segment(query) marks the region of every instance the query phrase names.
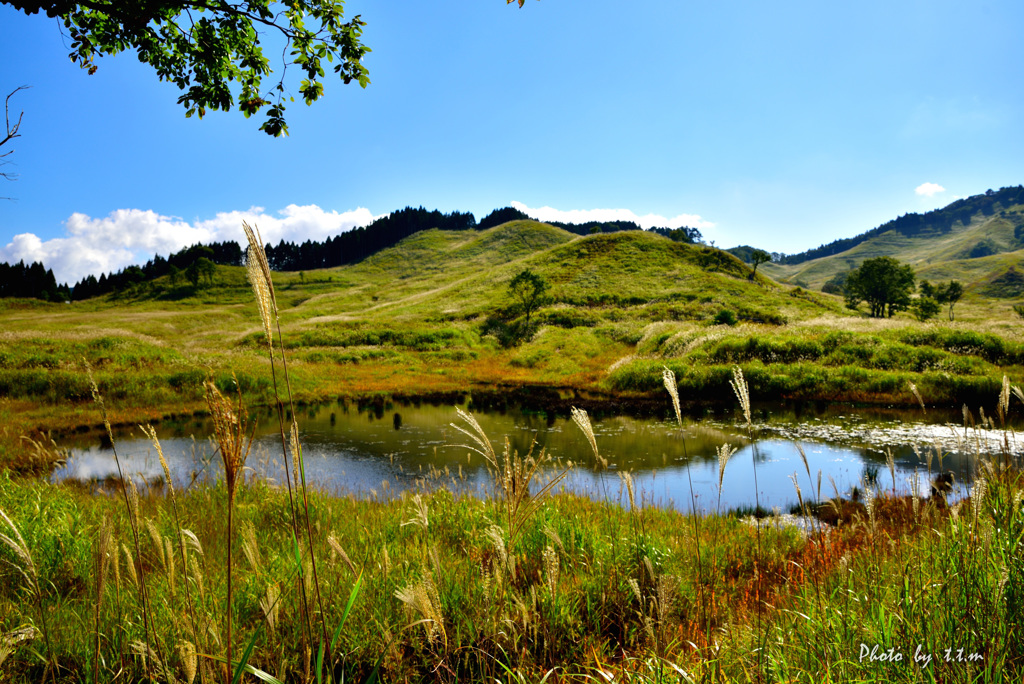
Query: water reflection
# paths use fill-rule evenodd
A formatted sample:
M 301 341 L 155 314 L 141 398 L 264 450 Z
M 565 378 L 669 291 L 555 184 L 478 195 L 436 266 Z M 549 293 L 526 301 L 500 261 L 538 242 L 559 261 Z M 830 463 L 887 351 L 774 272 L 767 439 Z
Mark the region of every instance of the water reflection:
M 667 419 L 595 414 L 592 423 L 600 452 L 610 468 L 598 473 L 589 444 L 569 417 L 519 408 L 473 412 L 499 454 L 508 440 L 509 449 L 523 454 L 545 450 L 560 467 L 572 467 L 561 488 L 599 498 L 610 498 L 629 504 L 618 473 L 632 471 L 639 498 L 650 504 L 705 511 L 755 505 L 753 462 L 757 462 L 757 498 L 763 507 L 787 510 L 796 500 L 794 476 L 806 501 L 847 493 L 867 478 L 886 491 L 894 487 L 905 494 L 915 487 L 923 496 L 929 493 L 928 473 L 937 474 L 941 467 L 935 449 L 942 453 L 941 470 L 955 472 L 954 496 L 962 495 L 969 486 L 977 455 L 1008 450 L 1018 459 L 1023 450 L 1011 432 L 968 430 L 945 423 L 914 423 L 900 416 L 850 413 L 848 408 L 817 407 L 813 415 L 762 409 L 753 445 L 744 430 L 730 419 L 689 418 L 682 433 Z M 409 488 L 443 485 L 459 491 L 483 493 L 491 486 L 483 458 L 466 447 L 468 438 L 450 425 L 458 420 L 453 407 L 380 402 L 368 408 L 345 404 L 302 408 L 298 413 L 308 482 L 325 489 L 386 498 Z M 205 419 L 190 419 L 157 426 L 162 447 L 178 487 L 216 478 L 221 468 Z M 111 449 L 96 435 L 80 435 L 65 442 L 74 449 L 68 465 L 54 472 L 53 478 L 100 482 L 117 474 Z M 277 420 L 272 411 L 259 412 L 256 443 L 247 465 L 251 473 L 275 482 L 284 482 Z M 160 479 L 163 473 L 154 449 L 137 429 L 118 434 L 118 453 L 125 471 L 146 482 Z M 717 449 L 726 443 L 734 449 L 719 490 Z

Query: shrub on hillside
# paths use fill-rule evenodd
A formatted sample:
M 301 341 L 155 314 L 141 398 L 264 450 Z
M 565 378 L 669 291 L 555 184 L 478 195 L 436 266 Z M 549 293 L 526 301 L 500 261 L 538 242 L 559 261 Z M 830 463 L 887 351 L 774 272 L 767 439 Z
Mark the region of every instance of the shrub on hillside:
M 743 305 L 738 305 L 736 313 L 738 320 L 756 323 L 761 323 L 780 326 L 784 325 L 788 322 L 786 317 L 777 311 L 760 309 Z
M 939 303 L 931 297 L 925 296 L 921 296 L 914 301 L 912 305 L 912 310 L 915 316 L 922 322 L 935 317 L 938 313 L 940 309 Z
M 966 252 L 966 258 L 972 259 L 979 258 L 995 254 L 999 251 L 996 245 L 990 240 L 986 239 L 977 243 Z
M 737 322 L 736 314 L 731 309 L 722 309 L 714 316 L 713 323 L 716 325 L 723 325 L 734 326 Z

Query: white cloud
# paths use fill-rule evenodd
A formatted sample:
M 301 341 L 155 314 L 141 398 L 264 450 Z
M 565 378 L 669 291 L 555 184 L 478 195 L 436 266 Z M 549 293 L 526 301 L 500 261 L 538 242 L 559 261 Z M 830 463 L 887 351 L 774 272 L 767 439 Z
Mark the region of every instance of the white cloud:
M 520 202 L 512 201 L 511 206 L 540 221 L 554 221 L 566 223 L 585 223 L 591 221 L 607 222 L 612 221 L 631 221 L 646 229 L 654 227 L 664 227 L 677 228 L 683 226 L 704 230 L 713 228 L 715 224 L 695 214 L 682 214 L 669 218 L 655 214 L 636 215 L 633 211 L 626 209 L 561 210 L 550 207 L 531 208 Z
M 915 193 L 920 196 L 932 197 L 936 194 L 941 193 L 946 191 L 946 189 L 937 183 L 926 182 L 915 188 Z
M 322 240 L 355 227 L 369 225 L 376 217 L 367 209 L 361 207 L 349 212 L 326 211 L 315 205 L 300 206 L 292 204 L 272 215 L 259 206 L 243 211 L 220 212 L 212 219 L 188 222 L 176 217 L 163 216 L 149 210 L 119 209 L 104 218 L 94 218 L 75 212 L 65 223 L 66 236 L 44 241 L 32 233 L 16 234 L 10 243 L 0 248 L 0 260 L 11 263 L 40 261 L 54 272 L 57 281 L 72 284 L 90 274 L 110 273 L 129 265 L 143 263 L 158 253 L 164 256 L 198 242 L 236 241 L 245 245 L 242 220 L 258 227 L 265 243 L 277 244 L 282 239 L 288 241 Z

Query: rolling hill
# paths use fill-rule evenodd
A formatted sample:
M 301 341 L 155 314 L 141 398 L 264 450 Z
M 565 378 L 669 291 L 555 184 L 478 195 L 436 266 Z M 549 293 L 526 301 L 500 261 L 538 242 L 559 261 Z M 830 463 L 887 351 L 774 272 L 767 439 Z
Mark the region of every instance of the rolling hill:
M 856 237 L 838 241 L 763 266 L 764 272 L 777 280 L 820 290 L 830 279 L 859 266 L 865 259 L 889 255 L 913 266 L 919 278 L 934 281 L 954 279 L 961 281 L 970 293 L 991 297 L 1013 298 L 1024 296 L 1024 286 L 1017 270 L 1024 259 L 1024 187 L 1016 186 L 956 201 L 944 208 L 921 215 L 908 214 Z

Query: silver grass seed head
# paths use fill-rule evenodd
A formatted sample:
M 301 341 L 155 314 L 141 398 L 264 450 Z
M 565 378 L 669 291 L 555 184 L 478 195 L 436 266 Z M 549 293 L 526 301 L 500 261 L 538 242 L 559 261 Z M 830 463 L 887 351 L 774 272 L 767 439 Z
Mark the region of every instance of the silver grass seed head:
M 165 479 L 172 501 L 175 494 L 171 475 L 168 463 L 162 450 L 162 447 L 157 437 L 155 430 L 152 425 L 140 426 L 143 434 L 150 439 L 157 452 L 159 460 L 165 476 Z
M 246 260 L 246 270 L 248 279 L 252 287 L 264 330 L 268 345 L 272 347 L 272 341 L 273 337 L 271 323 L 274 309 L 270 291 L 258 262 L 249 250 Z
M 663 383 L 671 398 L 679 427 L 682 428 L 680 403 L 675 373 L 667 367 L 663 367 Z
M 724 444 L 717 448 L 717 457 L 719 468 L 719 489 L 721 490 L 723 483 L 726 466 L 733 452 L 730 444 Z
M 223 395 L 212 381 L 206 381 L 204 385 L 206 390 L 206 399 L 214 424 L 214 434 L 223 461 L 229 496 L 233 497 L 238 477 L 241 473 L 252 446 L 252 440 L 247 438 L 247 419 L 241 404 L 241 396 L 237 410 Z
M 1005 421 L 1005 418 L 1009 409 L 1010 398 L 1011 394 L 1011 386 L 1008 378 L 1004 373 L 999 399 L 998 408 L 998 412 L 1001 421 Z
M 804 504 L 802 496 L 802 491 L 798 483 L 797 473 L 796 475 L 795 471 L 790 477 L 795 489 L 798 498 L 798 502 L 801 510 L 805 509 L 804 508 Z
M 571 408 L 571 416 L 574 423 L 581 429 L 588 441 L 595 455 L 596 463 L 598 468 L 607 468 L 608 462 L 599 453 L 595 435 L 588 415 L 585 410 L 574 407 Z
M 193 684 L 198 670 L 198 658 L 194 644 L 188 641 L 183 641 L 178 644 L 178 649 L 182 665 L 185 672 L 187 684 Z
M 909 388 L 921 407 L 922 412 L 926 412 L 925 404 L 922 396 L 915 383 L 908 381 Z
M 469 425 L 470 430 L 451 422 L 450 426 L 469 437 L 478 446 L 466 445 L 461 445 L 483 456 L 493 468 L 498 468 L 498 459 L 494 451 L 493 446 L 483 430 L 473 415 L 464 411 L 460 407 L 455 407 L 457 416 Z
M 748 426 L 752 425 L 750 403 L 749 390 L 740 367 L 734 365 L 733 372 L 734 379 L 730 383 L 739 402 Z
M 268 342 L 272 346 L 271 322 L 277 318 L 278 310 L 271 272 L 258 228 L 250 226 L 247 222 L 243 222 L 243 229 L 246 235 L 249 245 L 246 251 L 246 262 L 247 276 L 253 288 L 255 296 Z
M 0 517 L 11 532 L 11 536 L 0 532 L 0 544 L 8 547 L 21 564 L 15 568 L 25 577 L 34 592 L 38 592 L 38 576 L 37 569 L 25 541 L 17 527 L 4 511 L 0 509 Z
M 634 483 L 632 475 L 629 471 L 624 471 L 619 473 L 620 479 L 625 485 L 630 505 L 630 512 L 636 512 L 635 492 Z
M 263 273 L 265 281 L 268 287 L 272 300 L 274 299 L 274 293 L 273 282 L 271 276 L 271 272 L 258 228 L 249 226 L 248 223 L 243 221 L 243 230 L 245 231 L 249 246 L 247 250 L 247 254 L 253 256 L 259 269 Z
M 354 575 L 356 571 L 356 567 L 336 537 L 332 534 L 328 536 L 328 544 L 336 557 L 340 558 Z
M 804 466 L 809 479 L 811 478 L 809 464 L 804 448 L 799 443 L 795 443 L 795 446 L 801 458 L 802 462 Z

